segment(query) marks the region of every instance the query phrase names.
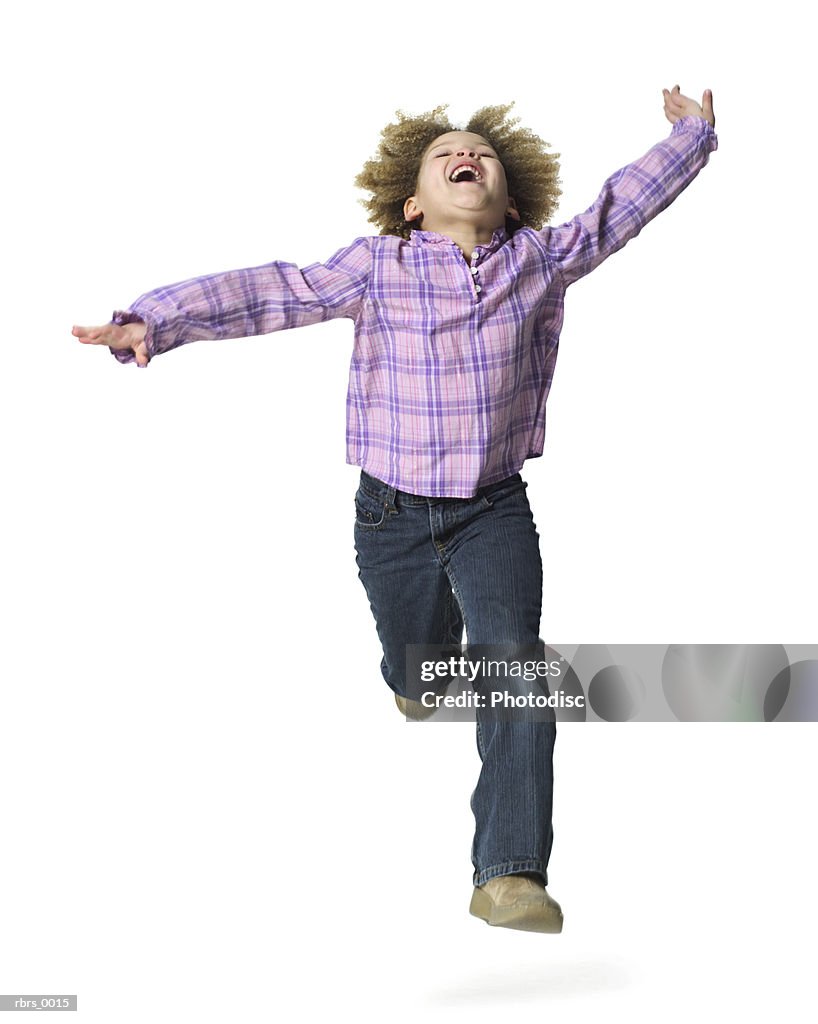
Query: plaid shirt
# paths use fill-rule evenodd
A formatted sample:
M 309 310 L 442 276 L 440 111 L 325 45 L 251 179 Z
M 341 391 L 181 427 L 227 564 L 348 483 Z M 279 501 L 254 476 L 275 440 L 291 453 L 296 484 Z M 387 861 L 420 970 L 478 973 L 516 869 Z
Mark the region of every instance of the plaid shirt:
M 552 381 L 564 311 L 565 290 L 622 247 L 689 185 L 719 144 L 713 128 L 702 118 L 689 116 L 675 122 L 669 137 L 606 180 L 598 198 L 588 210 L 558 227 L 519 228 L 510 238 L 502 227 L 467 260 L 452 240 L 434 232 L 414 230 L 409 241 L 390 235 L 359 238 L 324 262 L 301 268 L 283 261 L 200 277 L 148 292 L 125 311 L 114 311 L 113 323 L 144 320 L 149 357 L 196 340 L 256 336 L 345 316 L 355 323 L 347 401 L 347 462 L 400 489 L 422 495 L 470 498 L 479 488 L 519 472 L 525 460 L 543 453 L 547 398 Z M 132 351 L 113 351 L 120 363 L 134 360 Z

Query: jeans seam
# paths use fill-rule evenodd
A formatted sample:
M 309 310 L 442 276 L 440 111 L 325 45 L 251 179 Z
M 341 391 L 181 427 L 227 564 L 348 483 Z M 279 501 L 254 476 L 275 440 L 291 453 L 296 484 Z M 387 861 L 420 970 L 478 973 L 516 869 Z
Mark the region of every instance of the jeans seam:
M 468 637 L 469 631 L 468 624 L 466 619 L 463 600 L 454 574 L 451 570 L 450 566 L 447 562 L 443 567 L 448 579 L 453 594 L 458 602 L 466 633 Z

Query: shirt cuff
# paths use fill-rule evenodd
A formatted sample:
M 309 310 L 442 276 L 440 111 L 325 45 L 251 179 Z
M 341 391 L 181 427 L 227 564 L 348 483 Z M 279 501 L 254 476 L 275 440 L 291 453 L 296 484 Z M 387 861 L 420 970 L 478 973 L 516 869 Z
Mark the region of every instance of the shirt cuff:
M 672 127 L 671 135 L 675 135 L 686 133 L 700 134 L 709 140 L 711 150 L 716 150 L 718 147 L 718 137 L 713 126 L 707 120 L 700 116 L 696 115 L 688 115 L 681 118 L 674 123 Z

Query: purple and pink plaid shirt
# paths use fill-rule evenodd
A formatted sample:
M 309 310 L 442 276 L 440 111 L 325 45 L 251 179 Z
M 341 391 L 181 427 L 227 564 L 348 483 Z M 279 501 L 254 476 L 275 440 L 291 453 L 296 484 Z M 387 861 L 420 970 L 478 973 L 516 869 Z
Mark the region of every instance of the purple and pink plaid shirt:
M 340 317 L 353 319 L 355 330 L 347 399 L 347 462 L 400 489 L 422 495 L 470 498 L 479 488 L 517 473 L 525 461 L 543 453 L 547 400 L 557 355 L 566 288 L 620 249 L 689 185 L 719 144 L 713 128 L 702 118 L 687 116 L 674 123 L 669 137 L 607 179 L 596 202 L 585 212 L 558 227 L 519 228 L 510 238 L 502 227 L 466 260 L 456 244 L 443 235 L 415 229 L 409 241 L 390 235 L 359 238 L 324 262 L 301 268 L 282 262 L 199 277 L 156 289 L 140 297 L 127 311 L 114 311 L 113 322 L 145 321 L 149 357 L 196 340 L 256 336 Z M 134 361 L 132 351 L 113 351 L 119 362 Z

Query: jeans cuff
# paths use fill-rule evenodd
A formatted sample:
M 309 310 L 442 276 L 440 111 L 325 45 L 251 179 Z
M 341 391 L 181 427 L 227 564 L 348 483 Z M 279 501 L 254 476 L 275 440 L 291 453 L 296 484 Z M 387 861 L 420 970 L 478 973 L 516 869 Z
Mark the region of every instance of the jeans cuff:
M 492 865 L 480 871 L 475 870 L 473 881 L 474 887 L 479 887 L 494 878 L 512 874 L 531 873 L 539 874 L 542 878 L 543 884 L 547 887 L 548 883 L 547 868 L 546 863 L 538 859 L 515 859 Z

